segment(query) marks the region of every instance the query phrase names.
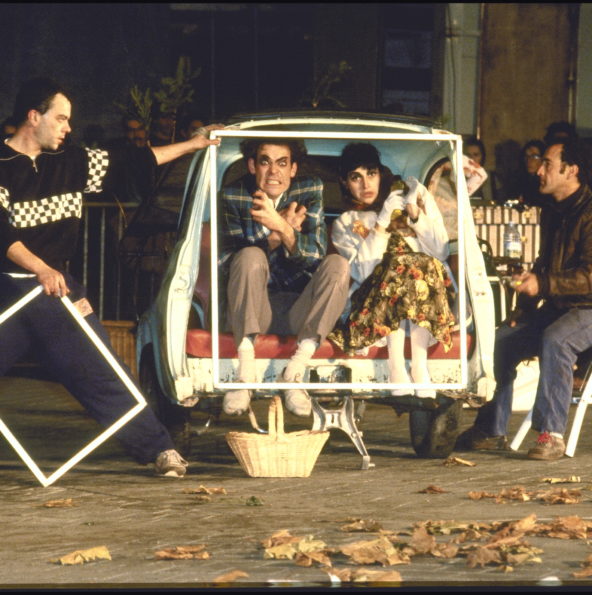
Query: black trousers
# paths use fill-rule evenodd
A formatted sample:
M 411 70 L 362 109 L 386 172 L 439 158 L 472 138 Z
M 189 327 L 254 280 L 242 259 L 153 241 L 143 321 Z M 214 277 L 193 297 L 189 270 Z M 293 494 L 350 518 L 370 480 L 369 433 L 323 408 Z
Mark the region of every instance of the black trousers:
M 0 325 L 0 375 L 4 375 L 26 354 L 33 352 L 41 365 L 47 369 L 82 405 L 97 422 L 106 427 L 111 425 L 138 403 L 83 330 L 66 309 L 59 299 L 42 293 L 6 321 Z M 146 407 L 114 434 L 133 457 L 142 464 L 154 461 L 159 452 L 174 448 L 171 437 L 150 408 Z M 0 313 L 9 307 L 38 284 L 36 278 L 16 278 L 0 273 Z M 107 333 L 94 313 L 84 317 L 90 326 L 107 345 L 122 367 L 127 371 L 126 366 L 112 350 Z M 74 302 L 85 296 L 84 288 L 69 275 L 65 275 L 68 286 L 72 292 L 69 297 Z

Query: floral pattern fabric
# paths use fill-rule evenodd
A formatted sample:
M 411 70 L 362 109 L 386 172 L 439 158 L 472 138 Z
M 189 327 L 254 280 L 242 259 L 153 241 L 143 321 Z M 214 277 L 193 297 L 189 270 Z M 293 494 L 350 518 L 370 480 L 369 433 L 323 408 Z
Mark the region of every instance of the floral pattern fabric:
M 392 231 L 382 260 L 351 296 L 351 310 L 349 316 L 337 325 L 327 338 L 350 355 L 377 342 L 399 328 L 400 322 L 407 319 L 428 330 L 447 352 L 452 346 L 451 329 L 455 322 L 449 302 L 452 298 L 452 283 L 442 263 L 437 259 L 424 253 L 412 251 L 402 235 L 396 231 Z

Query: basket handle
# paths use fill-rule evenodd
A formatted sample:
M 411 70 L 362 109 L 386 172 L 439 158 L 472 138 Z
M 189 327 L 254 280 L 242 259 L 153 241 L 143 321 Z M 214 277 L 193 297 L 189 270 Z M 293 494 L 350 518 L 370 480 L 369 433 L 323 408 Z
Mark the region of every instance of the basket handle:
M 284 422 L 283 409 L 281 399 L 279 396 L 273 396 L 268 412 L 268 429 L 269 435 L 272 439 L 281 438 L 284 436 Z

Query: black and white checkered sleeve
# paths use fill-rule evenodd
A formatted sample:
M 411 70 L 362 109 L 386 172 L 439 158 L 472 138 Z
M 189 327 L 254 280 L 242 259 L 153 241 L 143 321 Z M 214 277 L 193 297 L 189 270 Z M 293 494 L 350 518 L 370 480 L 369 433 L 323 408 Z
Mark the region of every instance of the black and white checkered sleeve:
M 4 208 L 6 211 L 10 211 L 10 207 L 11 207 L 9 199 L 9 192 L 7 188 L 0 186 L 0 207 Z
M 86 149 L 88 156 L 88 172 L 86 184 L 84 191 L 85 193 L 96 192 L 101 192 L 103 182 L 108 170 L 109 164 L 109 156 L 108 152 L 100 149 Z

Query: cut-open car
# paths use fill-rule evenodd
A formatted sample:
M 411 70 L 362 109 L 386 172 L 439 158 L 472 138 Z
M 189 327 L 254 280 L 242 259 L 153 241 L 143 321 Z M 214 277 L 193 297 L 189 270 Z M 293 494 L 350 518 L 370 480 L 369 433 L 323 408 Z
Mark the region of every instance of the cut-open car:
M 440 130 L 421 120 L 378 115 L 311 112 L 237 117 L 225 129 L 214 131 L 222 142 L 195 157 L 188 174 L 178 228 L 178 237 L 156 299 L 138 324 L 137 353 L 142 389 L 167 426 L 183 425 L 187 437 L 187 413 L 194 407 L 214 410 L 226 391 L 245 386 L 257 399 L 297 385 L 276 381 L 295 349 L 295 336 L 258 335 L 254 346 L 260 382 L 243 385 L 236 382 L 237 354 L 232 335 L 222 332 L 225 313 L 219 310 L 217 257 L 219 252 L 217 211 L 220 189 L 246 172 L 239 143 L 249 137 L 280 138 L 299 138 L 306 144 L 308 155 L 299 166 L 298 175 L 315 175 L 323 179 L 326 226 L 345 209 L 340 192 L 337 163 L 343 147 L 352 141 L 371 142 L 379 149 L 383 163 L 398 175 L 416 177 L 431 191 L 442 213 L 450 241 L 449 264 L 457 285 L 455 313 L 458 321 L 453 334 L 453 348 L 446 353 L 439 342 L 430 347 L 428 364 L 432 381 L 427 384 L 391 384 L 388 379 L 386 348 L 372 347 L 366 355 L 348 356 L 326 340 L 313 355 L 309 375 L 299 387 L 306 389 L 313 399 L 313 429 L 339 428 L 346 431 L 362 456 L 362 468 L 372 466 L 357 423 L 366 398 L 392 406 L 398 414 L 409 412 L 411 440 L 417 455 L 428 457 L 448 457 L 457 436 L 461 410 L 468 397 L 478 400 L 490 398 L 493 387 L 493 345 L 495 325 L 493 296 L 475 230 L 462 167 L 462 142 L 460 136 Z M 435 388 L 437 397 L 431 399 L 391 397 L 392 388 Z M 406 345 L 406 357 L 410 358 L 410 346 Z

